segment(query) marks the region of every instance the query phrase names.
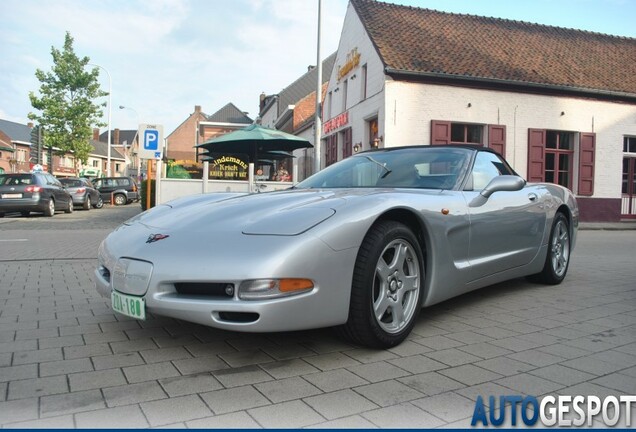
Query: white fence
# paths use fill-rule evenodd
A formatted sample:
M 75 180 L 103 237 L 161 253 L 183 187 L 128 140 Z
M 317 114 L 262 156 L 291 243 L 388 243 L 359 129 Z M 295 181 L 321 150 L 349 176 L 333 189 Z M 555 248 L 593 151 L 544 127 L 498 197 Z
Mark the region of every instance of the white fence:
M 160 201 L 156 204 L 164 203 L 177 198 L 189 195 L 218 192 L 249 192 L 249 185 L 248 181 L 241 181 L 207 180 L 207 188 L 204 189 L 204 180 L 180 179 L 172 179 L 162 178 L 158 186 L 160 188 L 158 196 Z M 257 187 L 260 187 L 262 192 L 265 192 L 290 188 L 294 184 L 291 182 L 271 182 L 265 181 L 257 183 Z

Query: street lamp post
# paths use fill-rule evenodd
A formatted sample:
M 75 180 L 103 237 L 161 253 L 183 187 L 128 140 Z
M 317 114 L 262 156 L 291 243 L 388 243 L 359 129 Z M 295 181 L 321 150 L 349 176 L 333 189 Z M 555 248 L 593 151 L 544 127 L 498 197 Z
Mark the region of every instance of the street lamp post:
M 88 63 L 88 65 L 94 66 L 99 68 L 105 71 L 107 75 L 109 88 L 108 93 L 108 115 L 107 148 L 107 163 L 106 167 L 107 177 L 111 177 L 111 126 L 112 104 L 112 85 L 111 78 L 110 74 L 108 70 L 102 66 L 95 64 Z

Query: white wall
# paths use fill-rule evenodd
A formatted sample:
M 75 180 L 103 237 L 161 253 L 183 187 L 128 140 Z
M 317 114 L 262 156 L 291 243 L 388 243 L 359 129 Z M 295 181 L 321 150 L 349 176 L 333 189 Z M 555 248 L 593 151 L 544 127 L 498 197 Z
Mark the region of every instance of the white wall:
M 181 179 L 167 179 L 163 178 L 161 182 L 160 204 L 185 196 L 203 193 L 203 180 Z M 234 181 L 208 180 L 207 193 L 222 192 L 248 192 L 248 181 Z M 266 186 L 263 190 L 265 192 L 289 188 L 293 184 L 290 182 L 257 182 Z
M 579 98 L 536 95 L 435 85 L 387 81 L 386 90 L 386 116 L 384 146 L 389 147 L 405 145 L 430 144 L 430 132 L 431 120 L 441 120 L 485 124 L 498 124 L 506 126 L 506 158 L 520 175 L 525 176 L 527 171 L 528 128 L 549 129 L 577 132 L 596 132 L 596 154 L 594 198 L 619 198 L 622 172 L 622 157 L 623 135 L 636 135 L 636 106 L 620 103 L 597 101 Z

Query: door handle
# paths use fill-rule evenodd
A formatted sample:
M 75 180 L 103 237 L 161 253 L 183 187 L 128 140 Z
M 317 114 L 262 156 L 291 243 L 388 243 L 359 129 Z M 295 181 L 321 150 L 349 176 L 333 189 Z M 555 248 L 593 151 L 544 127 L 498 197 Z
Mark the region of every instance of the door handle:
M 528 199 L 531 201 L 536 201 L 538 197 L 535 193 L 529 193 L 528 195 Z

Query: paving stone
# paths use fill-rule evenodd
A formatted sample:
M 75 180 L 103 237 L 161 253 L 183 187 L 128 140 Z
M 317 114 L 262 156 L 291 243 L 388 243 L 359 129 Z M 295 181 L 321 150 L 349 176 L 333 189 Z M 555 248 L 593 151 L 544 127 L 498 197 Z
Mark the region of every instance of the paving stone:
M 493 382 L 486 382 L 484 383 L 455 390 L 454 392 L 471 400 L 476 401 L 479 396 L 482 397 L 485 405 L 488 406 L 488 395 L 506 395 L 511 394 L 511 389 L 495 383 Z M 525 392 L 521 394 L 526 394 Z
M 241 428 L 256 429 L 260 428 L 257 422 L 245 412 L 236 412 L 238 413 L 233 413 L 210 417 L 198 420 L 195 420 L 186 422 L 188 428 L 222 429 L 232 429 Z
M 5 428 L 18 429 L 71 429 L 75 428 L 74 420 L 72 415 L 65 415 L 63 416 L 53 417 L 37 420 L 33 420 L 21 422 L 5 424 Z
M 322 393 L 322 391 L 300 377 L 288 378 L 256 384 L 254 386 L 270 400 L 275 403 L 283 402 L 307 397 Z
M 416 399 L 421 398 L 424 394 L 404 384 L 394 380 L 391 380 L 358 387 L 353 390 L 380 406 L 384 407 L 410 401 Z
M 0 355 L 0 367 L 4 367 L 11 366 L 12 358 L 12 353 L 3 353 L 1 354 Z M 14 365 L 23 364 L 21 363 L 14 363 Z
M 262 351 L 258 350 L 250 350 L 248 351 L 240 351 L 236 352 L 219 354 L 219 357 L 232 367 L 238 367 L 258 364 L 270 362 L 274 361 L 274 359 Z
M 4 367 L 0 368 L 0 382 L 8 382 L 14 380 L 33 378 L 38 376 L 38 364 L 27 364 L 25 365 L 14 366 Z
M 377 382 L 402 377 L 410 375 L 410 373 L 387 362 L 382 361 L 380 362 L 358 365 L 349 367 L 348 370 L 370 382 Z
M 216 356 L 212 356 L 208 357 L 188 358 L 187 359 L 175 360 L 172 362 L 183 375 L 187 375 L 201 373 L 210 372 L 229 368 L 226 362 Z
M 130 340 L 134 340 L 146 338 L 158 338 L 165 337 L 169 336 L 167 332 L 162 328 L 146 328 L 142 329 L 136 328 L 125 330 L 125 332 Z
M 22 341 L 0 342 L 0 353 L 6 353 L 8 352 L 38 350 L 38 342 L 35 340 L 22 340 Z
M 563 344 L 554 344 L 549 346 L 543 347 L 539 347 L 538 350 L 544 352 L 565 358 L 566 359 L 572 359 L 592 354 L 592 352 L 586 350 Z
M 110 347 L 107 343 L 101 343 L 97 344 L 93 344 L 80 346 L 67 347 L 63 348 L 64 356 L 65 359 L 71 359 L 84 358 L 103 355 L 107 355 L 112 354 Z
M 363 379 L 349 371 L 344 369 L 337 369 L 329 371 L 304 375 L 303 378 L 325 392 L 332 392 L 367 384 L 369 382 Z
M 624 367 L 616 364 L 586 356 L 562 362 L 561 365 L 598 376 L 609 374 L 618 371 Z
M 447 422 L 457 421 L 467 417 L 472 416 L 476 403 L 472 400 L 452 392 L 447 392 L 441 394 L 412 401 L 412 404 L 437 417 Z
M 248 414 L 256 420 L 261 425 L 266 428 L 300 428 L 324 421 L 325 419 L 303 402 L 299 400 L 286 402 L 248 410 Z
M 277 360 L 288 360 L 316 354 L 309 349 L 298 343 L 291 344 L 287 343 L 283 345 L 264 347 L 262 349 L 265 353 Z
M 309 428 L 314 429 L 334 429 L 338 430 L 349 429 L 373 429 L 378 427 L 359 415 L 355 415 L 353 416 L 345 417 L 309 426 Z
M 363 364 L 369 363 L 373 363 L 386 360 L 393 359 L 398 357 L 397 355 L 385 350 L 370 349 L 364 348 L 357 348 L 357 349 L 345 351 L 344 354 L 354 359 Z
M 176 376 L 180 376 L 179 372 L 172 363 L 168 362 L 158 363 L 147 365 L 132 366 L 123 368 L 123 371 L 129 383 L 135 383 L 160 379 L 163 378 L 167 378 Z
M 77 325 L 60 327 L 59 330 L 60 336 L 83 335 L 103 333 L 97 324 L 88 324 L 86 325 Z
M 634 376 L 627 375 L 620 373 L 614 373 L 592 380 L 591 382 L 627 395 L 636 395 L 636 380 Z
M 212 415 L 211 411 L 197 395 L 190 395 L 188 396 L 174 397 L 167 399 L 141 403 L 140 405 L 147 419 L 151 426 L 156 426 L 208 417 Z
M 475 362 L 474 365 L 505 376 L 515 375 L 519 373 L 535 369 L 535 366 L 507 357 L 498 357 L 481 361 Z
M 329 353 L 315 356 L 309 356 L 302 359 L 311 364 L 320 370 L 324 371 L 342 368 L 361 364 L 352 358 L 341 353 Z
M 157 400 L 166 398 L 167 396 L 161 386 L 155 381 L 149 381 L 137 384 L 133 384 L 116 387 L 106 388 L 102 390 L 106 403 L 110 407 L 128 405 Z
M 506 377 L 495 381 L 496 383 L 516 391 L 520 394 L 526 394 L 538 396 L 550 393 L 565 387 L 564 385 L 527 373 L 524 373 Z
M 269 400 L 259 392 L 252 386 L 244 386 L 221 390 L 213 391 L 199 394 L 200 396 L 215 414 L 221 414 L 253 408 L 271 404 Z
M 8 399 L 10 400 L 30 398 L 55 394 L 66 393 L 69 391 L 69 387 L 66 376 L 61 375 L 57 376 L 44 378 L 37 378 L 11 381 L 8 385 Z
M 79 358 L 79 359 L 55 361 L 50 362 L 40 363 L 40 376 L 44 377 L 56 375 L 62 375 L 79 372 L 92 371 L 93 367 L 89 358 Z
M 188 334 L 178 335 L 170 336 L 172 335 L 158 337 L 154 337 L 153 339 L 155 343 L 159 348 L 163 348 L 184 347 L 191 344 L 199 342 L 194 335 Z
M 104 343 L 119 342 L 128 341 L 127 337 L 123 331 L 116 331 L 112 332 L 96 333 L 87 334 L 83 334 L 84 339 L 87 344 L 95 344 Z
M 110 408 L 75 414 L 75 419 L 77 428 L 124 428 L 128 429 L 137 428 L 148 428 L 148 423 L 139 406 L 135 405 L 120 407 Z
M 125 377 L 120 369 L 108 369 L 106 370 L 68 374 L 68 381 L 72 392 L 77 391 L 95 389 L 119 386 L 127 384 Z
M 58 337 L 59 335 L 58 328 L 38 328 L 40 329 L 18 330 L 15 333 L 15 340 L 24 340 L 44 338 Z
M 536 367 L 541 367 L 565 361 L 565 358 L 554 355 L 537 350 L 530 350 L 528 351 L 524 351 L 508 355 L 507 357 L 532 365 Z
M 18 365 L 36 363 L 50 361 L 61 360 L 63 359 L 62 348 L 51 348 L 49 349 L 38 350 L 28 351 L 21 351 L 13 353 L 13 365 Z
M 100 370 L 107 369 L 124 367 L 129 366 L 134 366 L 144 364 L 144 362 L 139 353 L 134 353 L 130 352 L 132 353 L 127 353 L 93 357 L 92 359 L 94 366 L 95 370 Z
M 131 320 L 117 321 L 112 321 L 104 322 L 100 323 L 100 327 L 103 332 L 124 331 L 129 330 L 140 329 L 138 321 L 130 319 Z
M 434 350 L 439 350 L 453 348 L 465 345 L 465 343 L 447 337 L 442 335 L 435 336 L 427 337 L 423 338 L 417 339 L 412 340 L 417 343 L 428 347 Z
M 146 338 L 147 339 L 142 339 L 131 341 L 128 340 L 120 342 L 112 342 L 110 343 L 113 353 L 116 354 L 131 352 L 138 352 L 144 350 L 149 350 L 158 348 L 152 339 Z
M 561 365 L 555 364 L 530 371 L 529 373 L 566 386 L 571 386 L 585 381 L 589 381 L 597 376 Z
M 431 352 L 426 354 L 426 356 L 431 358 L 444 364 L 450 366 L 457 366 L 481 360 L 482 359 L 478 357 L 455 348 L 440 350 Z
M 321 415 L 330 420 L 355 414 L 371 410 L 377 408 L 377 405 L 373 403 L 351 390 L 342 390 L 335 392 L 305 398 L 304 401 Z
M 399 429 L 400 428 L 434 428 L 443 425 L 444 422 L 432 415 L 411 404 L 400 404 L 363 413 L 362 416 L 381 428 Z
M 438 372 L 444 375 L 469 386 L 479 384 L 488 381 L 494 380 L 497 378 L 501 377 L 501 375 L 473 365 L 464 365 L 442 370 Z
M 224 341 L 211 341 L 213 342 L 186 345 L 185 348 L 195 357 L 206 357 L 215 356 L 219 354 L 227 353 L 236 352 L 235 348 L 232 347 Z
M 86 391 L 62 394 L 58 395 L 46 396 L 40 398 L 40 409 L 41 417 L 55 416 L 99 409 L 104 408 L 105 404 L 100 390 Z
M 146 363 L 155 363 L 181 359 L 192 358 L 191 354 L 183 347 L 173 347 L 171 348 L 154 349 L 148 350 L 140 351 L 140 353 Z
M 74 346 L 79 346 L 84 345 L 84 341 L 81 335 L 70 335 L 72 336 L 52 337 L 48 338 L 38 339 L 38 343 L 39 349 L 54 348 L 60 348 Z
M 226 388 L 235 387 L 263 382 L 272 380 L 271 376 L 257 366 L 252 365 L 238 368 L 231 368 L 214 371 L 213 374 Z
M 33 398 L 29 399 L 23 399 L 10 401 L 0 402 L 0 421 L 2 424 L 30 420 L 34 420 L 38 418 L 38 398 Z
M 398 379 L 398 381 L 426 395 L 434 395 L 445 392 L 458 389 L 463 387 L 466 385 L 440 374 L 437 372 L 429 372 Z
M 301 359 L 291 359 L 289 360 L 285 360 L 262 364 L 260 367 L 276 379 L 286 378 L 318 372 L 320 370 Z
M 407 357 L 425 353 L 433 351 L 432 349 L 423 345 L 413 342 L 409 340 L 405 340 L 405 341 L 398 345 L 389 349 L 388 351 L 401 357 Z M 362 420 L 366 422 L 363 418 Z
M 207 392 L 219 389 L 223 387 L 212 375 L 203 373 L 204 374 L 195 374 L 186 376 L 162 379 L 158 381 L 170 397 L 183 396 L 198 393 Z

